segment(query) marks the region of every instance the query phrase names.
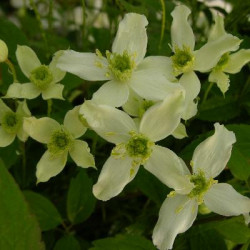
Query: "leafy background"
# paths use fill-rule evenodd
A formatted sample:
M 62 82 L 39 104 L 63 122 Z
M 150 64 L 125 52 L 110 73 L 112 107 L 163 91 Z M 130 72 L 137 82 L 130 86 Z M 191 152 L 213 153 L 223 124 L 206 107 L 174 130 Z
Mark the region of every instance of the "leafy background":
M 98 170 L 77 168 L 73 162 L 69 160 L 63 172 L 48 182 L 36 185 L 35 172 L 36 164 L 44 151 L 44 147 L 31 139 L 25 143 L 25 152 L 23 145 L 17 140 L 7 148 L 0 148 L 0 250 L 34 250 L 38 249 L 69 250 L 87 249 L 96 250 L 155 250 L 151 240 L 152 231 L 157 219 L 160 206 L 170 190 L 153 176 L 141 168 L 134 181 L 128 185 L 120 195 L 107 202 L 98 201 L 92 194 L 92 185 L 96 182 L 102 166 L 113 147 L 100 138 L 92 131 L 88 131 L 84 136 L 90 146 L 95 158 Z M 19 81 L 26 82 L 25 78 L 18 67 L 15 55 L 17 44 L 30 46 L 34 49 L 43 63 L 48 64 L 56 51 L 69 48 L 79 51 L 92 52 L 97 48 L 102 51 L 110 49 L 120 20 L 126 12 L 134 12 L 146 15 L 149 21 L 147 30 L 149 39 L 147 55 L 171 55 L 170 38 L 171 12 L 176 5 L 175 1 L 157 0 L 103 0 L 100 8 L 94 5 L 94 1 L 66 0 L 49 0 L 27 1 L 23 7 L 12 6 L 15 1 L 0 1 L 0 38 L 6 42 L 9 48 L 9 57 L 16 67 Z M 250 84 L 249 65 L 246 65 L 240 73 L 230 76 L 231 83 L 229 91 L 223 96 L 215 85 L 205 101 L 204 94 L 209 85 L 206 74 L 198 74 L 203 86 L 199 98 L 199 111 L 195 117 L 186 122 L 188 137 L 178 141 L 171 136 L 159 143 L 171 149 L 179 155 L 189 164 L 194 148 L 204 139 L 212 133 L 214 121 L 225 124 L 228 129 L 235 132 L 237 141 L 233 148 L 232 156 L 226 168 L 220 176 L 219 181 L 227 182 L 233 185 L 236 190 L 246 196 L 250 195 Z M 248 249 L 250 244 L 250 229 L 246 227 L 241 216 L 230 218 L 211 214 L 199 214 L 192 228 L 177 237 L 173 249 L 184 250 L 205 250 Z M 211 11 L 215 10 L 225 15 L 225 24 L 226 30 L 244 40 L 240 48 L 249 48 L 250 42 L 248 35 L 250 31 L 249 15 L 250 11 L 250 2 L 243 0 L 228 0 L 224 2 L 232 5 L 232 10 L 229 14 L 223 7 L 207 7 L 208 1 L 180 0 L 192 10 L 191 20 L 197 42 L 197 48 L 201 47 L 206 41 L 207 32 L 212 23 Z M 51 117 L 61 122 L 67 110 L 91 97 L 93 92 L 99 88 L 100 84 L 82 80 L 68 73 L 62 82 L 65 86 L 64 93 L 65 101 L 53 100 Z M 42 117 L 47 115 L 47 103 L 39 98 L 27 102 L 34 116 Z M 5 95 L 7 88 L 12 82 L 12 77 L 5 64 L 0 64 L 0 95 Z M 84 15 L 84 21 L 79 25 L 71 16 L 76 5 Z M 109 21 L 108 25 L 98 20 L 101 12 Z M 8 106 L 14 106 L 13 101 L 7 100 Z M 161 20 L 164 12 L 165 20 L 164 26 Z M 22 160 L 25 153 L 26 161 Z

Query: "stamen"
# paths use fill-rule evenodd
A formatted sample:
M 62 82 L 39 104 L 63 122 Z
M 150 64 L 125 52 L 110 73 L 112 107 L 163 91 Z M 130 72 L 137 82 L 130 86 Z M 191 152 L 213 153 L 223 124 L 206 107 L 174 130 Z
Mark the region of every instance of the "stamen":
M 49 85 L 50 85 L 53 80 L 53 76 L 51 72 L 48 67 L 49 66 L 42 65 L 32 71 L 30 77 L 31 82 L 35 84 L 39 89 L 43 90 L 47 89 Z
M 17 132 L 21 125 L 21 122 L 22 120 L 20 116 L 13 112 L 6 112 L 2 119 L 2 124 L 1 124 L 3 129 L 8 133 L 13 134 L 17 133 Z

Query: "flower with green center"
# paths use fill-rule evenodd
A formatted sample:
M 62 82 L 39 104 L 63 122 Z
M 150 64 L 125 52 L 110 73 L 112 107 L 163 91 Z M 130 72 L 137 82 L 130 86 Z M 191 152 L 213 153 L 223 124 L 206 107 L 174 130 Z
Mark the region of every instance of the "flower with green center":
M 242 49 L 237 52 L 230 54 L 229 52 L 233 51 L 235 50 L 231 50 L 221 56 L 220 60 L 218 62 L 211 71 L 209 75 L 209 81 L 211 82 L 215 82 L 223 94 L 228 90 L 230 81 L 229 76 L 225 73 L 234 74 L 240 72 L 241 68 L 250 61 L 250 49 Z M 227 34 L 224 28 L 224 19 L 222 16 L 216 15 L 215 18 L 215 23 L 212 28 L 210 32 L 209 39 L 209 41 L 213 41 L 217 39 L 221 39 L 219 38 Z
M 177 76 L 181 75 L 179 81 L 186 91 L 186 103 L 184 113 L 182 118 L 185 120 L 189 119 L 197 113 L 197 103 L 194 102 L 200 91 L 200 81 L 194 71 L 205 72 L 210 72 L 216 65 L 222 56 L 230 51 L 234 51 L 238 49 L 241 40 L 230 34 L 225 34 L 217 39 L 209 41 L 203 46 L 199 50 L 195 50 L 195 38 L 191 27 L 188 21 L 188 18 L 191 12 L 190 9 L 183 5 L 180 5 L 175 8 L 171 14 L 173 18 L 173 21 L 171 27 L 172 48 L 174 53 L 170 60 L 172 61 L 170 72 L 171 71 Z
M 179 88 L 181 87 L 177 84 L 172 83 L 168 66 L 169 62 L 168 58 L 161 56 L 152 56 L 144 58 L 146 53 L 147 41 L 146 27 L 148 22 L 145 16 L 134 13 L 128 13 L 120 23 L 115 39 L 113 43 L 111 52 L 107 51 L 105 56 L 98 50 L 94 53 L 81 53 L 71 50 L 65 51 L 58 61 L 57 67 L 61 69 L 76 75 L 83 79 L 90 81 L 106 81 L 93 96 L 92 100 L 99 104 L 103 104 L 118 107 L 122 106 L 127 101 L 131 89 L 144 98 L 151 100 L 163 100 L 170 89 Z
M 32 116 L 27 106 L 26 101 L 20 102 L 18 102 L 18 105 L 16 111 L 17 112 L 13 112 L 0 98 L 0 139 L 1 137 L 0 143 L 0 147 L 5 147 L 11 144 L 14 140 L 17 135 L 18 139 L 24 142 L 28 139 L 28 134 L 24 131 L 23 126 L 23 118 L 28 117 Z
M 75 163 L 80 167 L 84 168 L 91 167 L 95 167 L 94 157 L 90 152 L 88 145 L 85 141 L 80 140 L 76 139 L 84 134 L 87 129 L 82 123 L 79 117 L 79 106 L 78 106 L 67 112 L 66 116 L 65 116 L 63 125 L 61 125 L 56 121 L 50 118 L 45 117 L 43 118 L 37 119 L 34 117 L 26 118 L 24 122 L 24 130 L 28 133 L 30 137 L 36 140 L 41 143 L 47 144 L 48 149 L 43 155 L 37 165 L 36 178 L 37 176 L 37 183 L 47 181 L 61 172 L 65 166 L 67 161 L 68 155 L 69 154 Z
M 246 223 L 249 223 L 250 199 L 240 194 L 230 185 L 226 183 L 219 183 L 213 179 L 225 168 L 230 157 L 232 145 L 236 141 L 235 134 L 227 129 L 222 125 L 215 123 L 215 133 L 199 144 L 195 149 L 191 163 L 192 169 L 192 175 L 182 160 L 173 152 L 165 148 L 156 154 L 152 153 L 151 158 L 145 163 L 144 167 L 153 174 L 161 181 L 169 187 L 174 189 L 163 203 L 159 213 L 159 219 L 153 231 L 153 243 L 161 250 L 172 249 L 175 238 L 177 234 L 182 233 L 191 227 L 197 215 L 199 205 L 205 204 L 206 207 L 213 212 L 226 216 L 236 216 L 244 214 Z
M 30 82 L 21 84 L 19 83 L 14 83 L 10 85 L 7 91 L 5 98 L 18 98 L 33 99 L 42 94 L 42 99 L 46 100 L 54 98 L 55 99 L 64 99 L 62 93 L 64 86 L 58 82 L 62 80 L 65 76 L 65 72 L 61 71 L 60 69 L 56 68 L 56 64 L 59 56 L 61 55 L 61 51 L 57 52 L 48 66 L 42 65 L 34 51 L 30 47 L 26 46 L 18 46 L 16 53 L 17 60 L 20 67 L 25 76 L 30 80 Z
M 126 113 L 113 107 L 106 105 L 98 105 L 92 101 L 87 101 L 81 106 L 80 113 L 83 114 L 89 125 L 95 132 L 106 140 L 116 145 L 113 149 L 110 157 L 108 158 L 103 167 L 97 182 L 93 188 L 93 192 L 96 197 L 101 200 L 108 200 L 117 195 L 122 191 L 126 184 L 133 180 L 138 170 L 140 165 L 145 165 L 151 158 L 155 154 L 163 148 L 154 143 L 171 134 L 179 124 L 183 108 L 184 96 L 183 91 L 177 91 L 164 100 L 151 107 L 146 111 L 138 124 Z

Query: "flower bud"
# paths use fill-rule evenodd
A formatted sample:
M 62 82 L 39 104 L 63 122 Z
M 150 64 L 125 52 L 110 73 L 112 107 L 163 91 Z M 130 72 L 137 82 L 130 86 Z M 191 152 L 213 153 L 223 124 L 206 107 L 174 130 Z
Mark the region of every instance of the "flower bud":
M 3 40 L 0 40 L 0 63 L 6 61 L 8 57 L 8 48 L 6 44 Z

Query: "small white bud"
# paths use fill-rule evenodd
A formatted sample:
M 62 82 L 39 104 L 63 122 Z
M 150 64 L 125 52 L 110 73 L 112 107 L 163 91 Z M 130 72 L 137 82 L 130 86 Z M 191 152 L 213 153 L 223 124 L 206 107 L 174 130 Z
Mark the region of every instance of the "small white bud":
M 6 61 L 8 57 L 8 48 L 6 44 L 3 40 L 0 40 L 0 63 Z

